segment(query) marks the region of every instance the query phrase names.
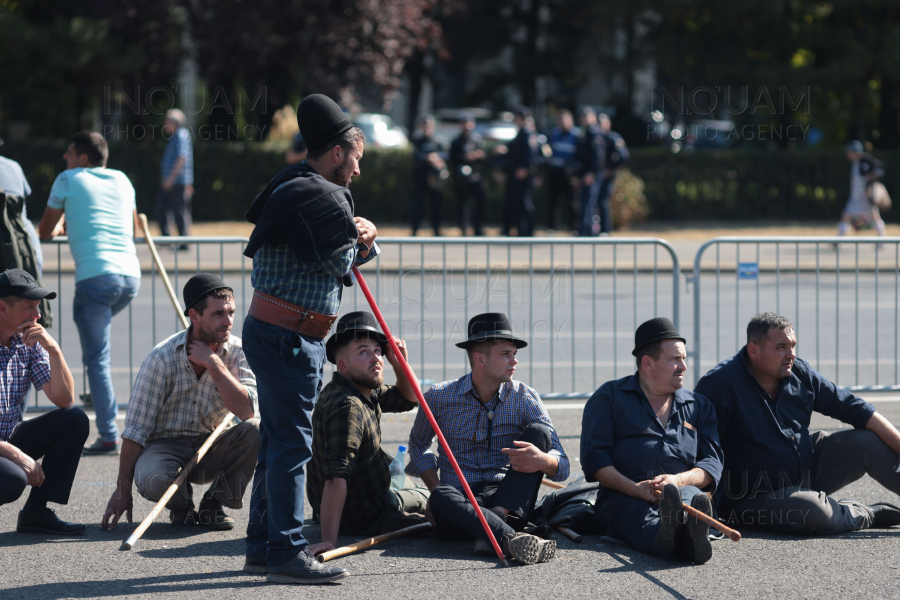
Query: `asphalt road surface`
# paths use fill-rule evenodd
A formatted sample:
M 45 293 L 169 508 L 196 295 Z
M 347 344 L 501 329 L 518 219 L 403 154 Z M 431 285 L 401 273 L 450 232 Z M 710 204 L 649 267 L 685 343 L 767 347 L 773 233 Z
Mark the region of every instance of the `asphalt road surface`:
M 0 507 L 0 599 L 110 598 L 119 596 L 208 600 L 290 598 L 603 598 L 900 598 L 900 528 L 869 530 L 828 537 L 808 539 L 744 530 L 742 542 L 714 541 L 712 559 L 703 566 L 690 566 L 643 555 L 628 547 L 590 535 L 579 545 L 559 536 L 557 559 L 542 565 L 501 567 L 496 560 L 472 555 L 473 542 L 448 543 L 432 539 L 397 540 L 335 561 L 352 573 L 344 583 L 321 586 L 268 585 L 263 577 L 241 573 L 248 509 L 231 512 L 239 524 L 231 533 L 173 527 L 160 516 L 131 552 L 119 552 L 120 545 L 138 524 L 121 523 L 115 532 L 100 531 L 98 524 L 114 485 L 118 460 L 114 457 L 85 457 L 81 461 L 69 505 L 58 509 L 62 518 L 88 523 L 87 535 L 65 539 L 15 533 L 16 516 L 25 499 Z M 582 402 L 548 401 L 549 411 L 572 464 L 572 477 L 580 473 L 578 458 Z M 899 500 L 866 476 L 835 495 L 868 503 Z M 387 415 L 383 421 L 383 445 L 391 452 L 408 438 L 412 415 Z M 900 423 L 900 396 L 868 396 L 893 423 Z M 816 414 L 812 429 L 836 430 L 844 425 Z M 151 510 L 152 504 L 137 497 L 134 516 L 138 522 Z M 304 533 L 314 542 L 319 540 L 319 526 L 310 522 Z M 356 538 L 340 538 L 342 545 Z

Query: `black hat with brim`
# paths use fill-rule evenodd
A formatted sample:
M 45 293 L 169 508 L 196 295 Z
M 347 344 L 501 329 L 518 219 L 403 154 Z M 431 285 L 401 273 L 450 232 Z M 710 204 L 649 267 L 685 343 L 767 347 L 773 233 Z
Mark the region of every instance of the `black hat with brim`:
M 335 332 L 327 341 L 325 347 L 327 360 L 333 364 L 336 364 L 335 352 L 345 341 L 354 339 L 358 337 L 373 337 L 378 340 L 382 348 L 382 352 L 386 352 L 387 338 L 377 327 L 377 322 L 371 313 L 360 311 L 347 314 L 339 320 L 335 328 Z
M 511 324 L 504 313 L 484 313 L 473 317 L 468 324 L 468 340 L 456 344 L 457 347 L 465 349 L 485 341 L 509 341 L 514 343 L 517 348 L 523 348 L 528 345 L 526 341 L 513 335 Z
M 320 94 L 312 94 L 304 99 L 298 106 L 297 117 L 300 132 L 309 152 L 313 152 L 343 133 L 350 129 L 353 125 L 338 105 L 327 96 Z
M 0 297 L 13 296 L 27 300 L 40 300 L 45 298 L 51 300 L 57 297 L 56 293 L 43 288 L 40 285 L 31 274 L 21 269 L 8 269 L 0 274 Z
M 183 297 L 185 304 L 184 315 L 188 316 L 191 307 L 205 296 L 210 293 L 219 289 L 227 289 L 233 292 L 233 289 L 212 273 L 198 273 L 190 278 L 183 288 Z
M 631 354 L 636 357 L 638 352 L 642 347 L 654 342 L 667 339 L 676 339 L 686 343 L 686 339 L 679 333 L 672 321 L 667 318 L 659 317 L 647 321 L 641 324 L 637 329 L 635 333 L 635 347 Z

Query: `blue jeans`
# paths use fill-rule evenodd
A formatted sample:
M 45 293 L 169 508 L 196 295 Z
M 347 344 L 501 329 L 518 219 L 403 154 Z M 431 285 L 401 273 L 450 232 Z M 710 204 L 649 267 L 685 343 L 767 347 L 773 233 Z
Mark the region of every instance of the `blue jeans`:
M 322 385 L 325 351 L 325 341 L 301 335 L 247 316 L 244 323 L 242 339 L 245 356 L 256 377 L 261 421 L 260 426 L 261 441 L 254 478 L 247 535 L 247 557 L 254 558 L 266 556 L 269 567 L 285 563 L 310 544 L 303 535 L 305 481 L 304 466 L 312 457 L 312 412 Z
M 660 528 L 660 518 L 657 506 L 612 490 L 606 489 L 601 491 L 595 508 L 599 527 L 601 534 L 625 541 L 632 547 L 641 552 L 669 559 L 675 559 L 672 555 L 660 551 L 655 544 L 657 534 Z M 680 488 L 682 503 L 689 505 L 694 495 L 702 492 L 695 486 L 685 486 Z
M 112 317 L 125 308 L 137 294 L 140 286 L 140 278 L 108 274 L 77 282 L 73 304 L 74 320 L 78 330 L 82 349 L 82 360 L 87 372 L 92 401 L 96 415 L 96 423 L 102 442 L 116 442 L 119 434 L 116 424 L 117 404 L 112 384 L 110 368 L 110 333 Z

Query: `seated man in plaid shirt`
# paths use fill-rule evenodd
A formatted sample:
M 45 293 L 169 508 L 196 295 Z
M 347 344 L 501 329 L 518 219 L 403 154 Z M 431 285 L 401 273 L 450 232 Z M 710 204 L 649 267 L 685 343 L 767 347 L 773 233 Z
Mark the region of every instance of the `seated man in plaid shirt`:
M 528 344 L 513 335 L 508 317 L 503 313 L 487 313 L 473 317 L 468 323 L 468 339 L 456 345 L 467 350 L 472 371 L 458 380 L 436 384 L 425 394 L 426 400 L 480 506 L 490 528 L 505 554 L 526 564 L 550 561 L 555 555 L 556 543 L 522 532 L 534 507 L 542 478 L 546 475 L 556 481 L 565 481 L 569 474 L 569 462 L 537 392 L 523 383 L 513 380 L 517 350 Z M 421 477 L 431 491 L 429 507 L 438 536 L 450 539 L 477 539 L 475 553 L 494 554 L 474 508 L 462 492 L 462 485 L 441 448 L 437 457 L 430 451 L 434 433 L 423 412 L 419 412 L 410 435 L 410 462 L 406 469 L 407 474 Z
M 386 533 L 427 521 L 423 515 L 429 494 L 425 488 L 392 489 L 389 467 L 392 458 L 381 449 L 380 419 L 382 412 L 408 412 L 417 406 L 417 396 L 403 375 L 396 357 L 387 345 L 387 338 L 379 331 L 374 317 L 365 311 L 346 314 L 337 324 L 336 331 L 326 343 L 326 358 L 337 367 L 331 382 L 321 391 L 313 416 L 313 454 L 308 473 L 307 493 L 314 516 L 320 520 L 322 527 L 321 543 L 310 546 L 309 551 L 318 554 L 335 548 L 338 534 L 368 536 Z M 383 369 L 385 356 L 394 369 L 397 380 L 396 386 L 384 385 Z M 405 359 L 407 354 L 404 341 L 395 339 Z
M 43 298 L 54 299 L 56 294 L 40 287 L 30 274 L 20 269 L 11 269 L 0 273 L 0 505 L 16 501 L 30 484 L 33 489 L 18 516 L 17 531 L 25 533 L 46 533 L 60 535 L 79 535 L 85 532 L 84 524 L 63 522 L 46 506 L 48 502 L 67 504 L 81 454 L 81 448 L 89 433 L 89 418 L 78 408 L 74 407 L 74 382 L 59 345 L 37 321 L 40 317 L 39 303 Z M 22 420 L 30 384 L 45 393 L 50 401 L 60 408 L 26 421 Z
M 252 477 L 260 442 L 259 419 L 253 417 L 256 398 L 256 380 L 246 361 L 240 339 L 230 334 L 235 310 L 233 291 L 217 277 L 208 273 L 199 273 L 191 278 L 184 287 L 185 313 L 192 321 L 189 329 L 173 335 L 156 346 L 144 361 L 135 381 L 127 411 L 117 485 L 102 519 L 101 528 L 113 530 L 124 511 L 132 522 L 132 481 L 144 498 L 157 503 L 183 468 L 230 411 L 243 422 L 226 428 L 191 472 L 182 488 L 168 502 L 171 523 L 181 525 L 201 524 L 213 530 L 232 529 L 236 521 L 224 513 L 222 506 L 240 510 L 244 492 Z M 202 498 L 198 510 L 194 509 L 191 484 L 212 484 Z

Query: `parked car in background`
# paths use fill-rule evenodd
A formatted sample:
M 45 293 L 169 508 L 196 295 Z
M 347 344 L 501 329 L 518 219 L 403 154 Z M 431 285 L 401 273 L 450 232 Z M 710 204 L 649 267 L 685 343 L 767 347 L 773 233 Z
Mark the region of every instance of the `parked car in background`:
M 504 112 L 495 115 L 489 110 L 482 108 L 456 108 L 454 109 L 437 109 L 434 114 L 436 121 L 436 135 L 441 137 L 448 145 L 459 133 L 459 122 L 467 115 L 474 115 L 476 122 L 475 133 L 479 133 L 489 146 L 499 143 L 505 143 L 515 138 L 517 131 L 512 119 L 512 113 Z
M 372 113 L 361 113 L 351 117 L 351 122 L 365 133 L 366 138 L 365 145 L 386 148 L 405 148 L 409 146 L 409 139 L 402 129 L 388 115 Z

